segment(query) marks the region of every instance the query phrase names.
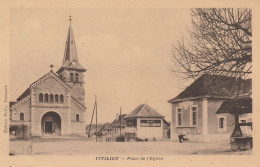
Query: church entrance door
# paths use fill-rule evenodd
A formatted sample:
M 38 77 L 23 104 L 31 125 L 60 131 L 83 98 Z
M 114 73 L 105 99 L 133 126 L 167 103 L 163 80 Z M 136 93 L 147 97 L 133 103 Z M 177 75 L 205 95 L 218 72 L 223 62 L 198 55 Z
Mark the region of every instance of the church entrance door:
M 42 118 L 41 125 L 42 125 L 41 128 L 43 136 L 45 134 L 60 135 L 61 133 L 61 117 L 55 112 L 48 112 L 44 114 Z
M 45 133 L 51 134 L 53 133 L 52 129 L 53 131 L 52 126 L 53 122 L 51 121 L 45 121 Z

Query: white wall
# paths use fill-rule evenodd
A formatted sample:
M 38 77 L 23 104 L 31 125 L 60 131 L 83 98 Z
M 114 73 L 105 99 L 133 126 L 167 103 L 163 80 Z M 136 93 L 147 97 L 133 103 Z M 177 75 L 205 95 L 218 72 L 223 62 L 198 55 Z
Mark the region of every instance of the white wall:
M 161 119 L 145 118 L 138 118 L 137 121 L 137 137 L 143 139 L 148 138 L 148 140 L 153 140 L 154 137 L 157 140 L 162 140 L 163 138 L 163 120 Z M 140 124 L 141 120 L 161 120 L 161 127 L 141 127 Z

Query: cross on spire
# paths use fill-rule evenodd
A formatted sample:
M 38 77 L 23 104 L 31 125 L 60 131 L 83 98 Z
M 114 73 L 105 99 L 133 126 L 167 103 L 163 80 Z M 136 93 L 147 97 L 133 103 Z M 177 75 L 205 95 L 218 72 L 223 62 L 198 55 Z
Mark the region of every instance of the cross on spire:
M 69 19 L 70 23 L 72 19 L 70 14 Z
M 49 67 L 51 68 L 50 70 L 51 72 L 53 67 L 54 67 L 52 63 Z

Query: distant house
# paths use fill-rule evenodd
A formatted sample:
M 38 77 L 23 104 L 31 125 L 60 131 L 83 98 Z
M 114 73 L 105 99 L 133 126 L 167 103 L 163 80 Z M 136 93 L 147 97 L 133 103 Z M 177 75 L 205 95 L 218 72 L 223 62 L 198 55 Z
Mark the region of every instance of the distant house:
M 229 77 L 210 75 L 205 74 L 196 80 L 176 97 L 168 101 L 168 102 L 172 104 L 171 136 L 171 140 L 177 140 L 179 134 L 183 134 L 187 135 L 193 141 L 209 141 L 228 140 L 234 128 L 235 119 L 234 115 L 233 115 L 228 112 L 218 111 L 222 104 L 227 101 L 235 98 L 238 94 L 250 97 L 252 88 L 252 80 L 250 79 L 246 80 Z
M 92 124 L 91 126 L 89 125 L 86 126 L 86 135 L 90 134 L 89 135 L 91 136 L 96 135 L 96 130 L 98 132 L 103 128 L 105 124 L 98 124 L 96 127 L 96 124 Z
M 100 128 L 97 132 L 97 141 L 102 142 L 106 141 L 108 139 L 104 138 L 107 137 L 107 130 L 106 132 L 107 129 L 110 125 L 110 123 L 106 123 L 101 127 L 103 128 Z
M 112 123 L 109 123 L 105 124 L 103 128 L 98 132 L 99 140 L 100 141 L 111 142 L 115 142 L 120 135 L 123 136 L 125 135 L 125 122 L 124 118 L 126 115 L 127 114 L 122 114 L 121 116 L 118 114 L 117 113 L 116 118 Z M 121 121 L 120 119 L 121 118 Z
M 141 104 L 143 105 L 140 105 L 130 113 L 124 118 L 126 120 L 125 137 L 126 141 L 135 141 L 136 139 L 145 140 L 145 139 L 152 140 L 162 140 L 164 132 L 163 131 L 164 116 L 159 113 L 153 109 L 153 108 L 146 104 Z

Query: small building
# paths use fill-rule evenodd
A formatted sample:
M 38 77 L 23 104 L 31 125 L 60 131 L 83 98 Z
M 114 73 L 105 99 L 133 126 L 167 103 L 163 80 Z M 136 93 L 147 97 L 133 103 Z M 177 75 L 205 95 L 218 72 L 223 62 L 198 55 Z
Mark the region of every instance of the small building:
M 109 128 L 107 127 L 110 126 L 110 123 L 105 123 L 97 132 L 97 133 L 92 134 L 95 135 L 97 134 L 97 141 L 99 142 L 103 142 L 107 140 L 105 137 L 107 135 L 107 131 L 105 129 Z
M 153 108 L 146 104 L 141 104 L 143 105 L 140 105 L 130 113 L 124 118 L 126 121 L 125 135 L 125 139 L 126 141 L 145 140 L 162 140 L 163 138 L 163 124 L 164 116 L 159 113 L 153 109 Z
M 115 142 L 118 141 L 118 137 L 122 136 L 123 138 L 125 134 L 125 122 L 124 118 L 126 115 L 127 114 L 122 114 L 121 116 L 118 114 L 116 114 L 116 119 L 111 123 L 107 123 L 101 131 L 99 131 L 98 135 L 100 136 L 100 140 L 99 141 L 111 142 Z M 120 119 L 121 117 L 121 121 Z
M 223 111 L 218 113 L 217 112 L 220 107 L 225 101 L 234 99 L 238 94 L 246 94 L 250 96 L 252 88 L 252 80 L 250 79 L 245 80 L 241 79 L 237 79 L 233 77 L 220 76 L 204 74 L 184 90 L 180 94 L 174 98 L 168 101 L 172 106 L 171 134 L 171 140 L 178 140 L 178 135 L 182 134 L 187 135 L 188 133 L 188 138 L 192 141 L 228 141 L 232 132 L 234 128 L 235 119 L 234 115 Z
M 90 124 L 86 126 L 86 133 L 87 137 L 89 134 L 90 136 L 91 137 L 96 135 L 96 130 L 98 132 L 103 128 L 105 124 L 97 124 L 99 125 L 93 124 L 90 126 Z
M 124 118 L 126 117 L 126 114 L 122 114 L 121 117 L 118 113 L 116 116 L 116 119 L 111 123 L 112 131 L 112 141 L 118 141 L 118 137 L 122 136 L 120 137 L 124 138 L 125 134 L 125 126 L 126 122 Z

